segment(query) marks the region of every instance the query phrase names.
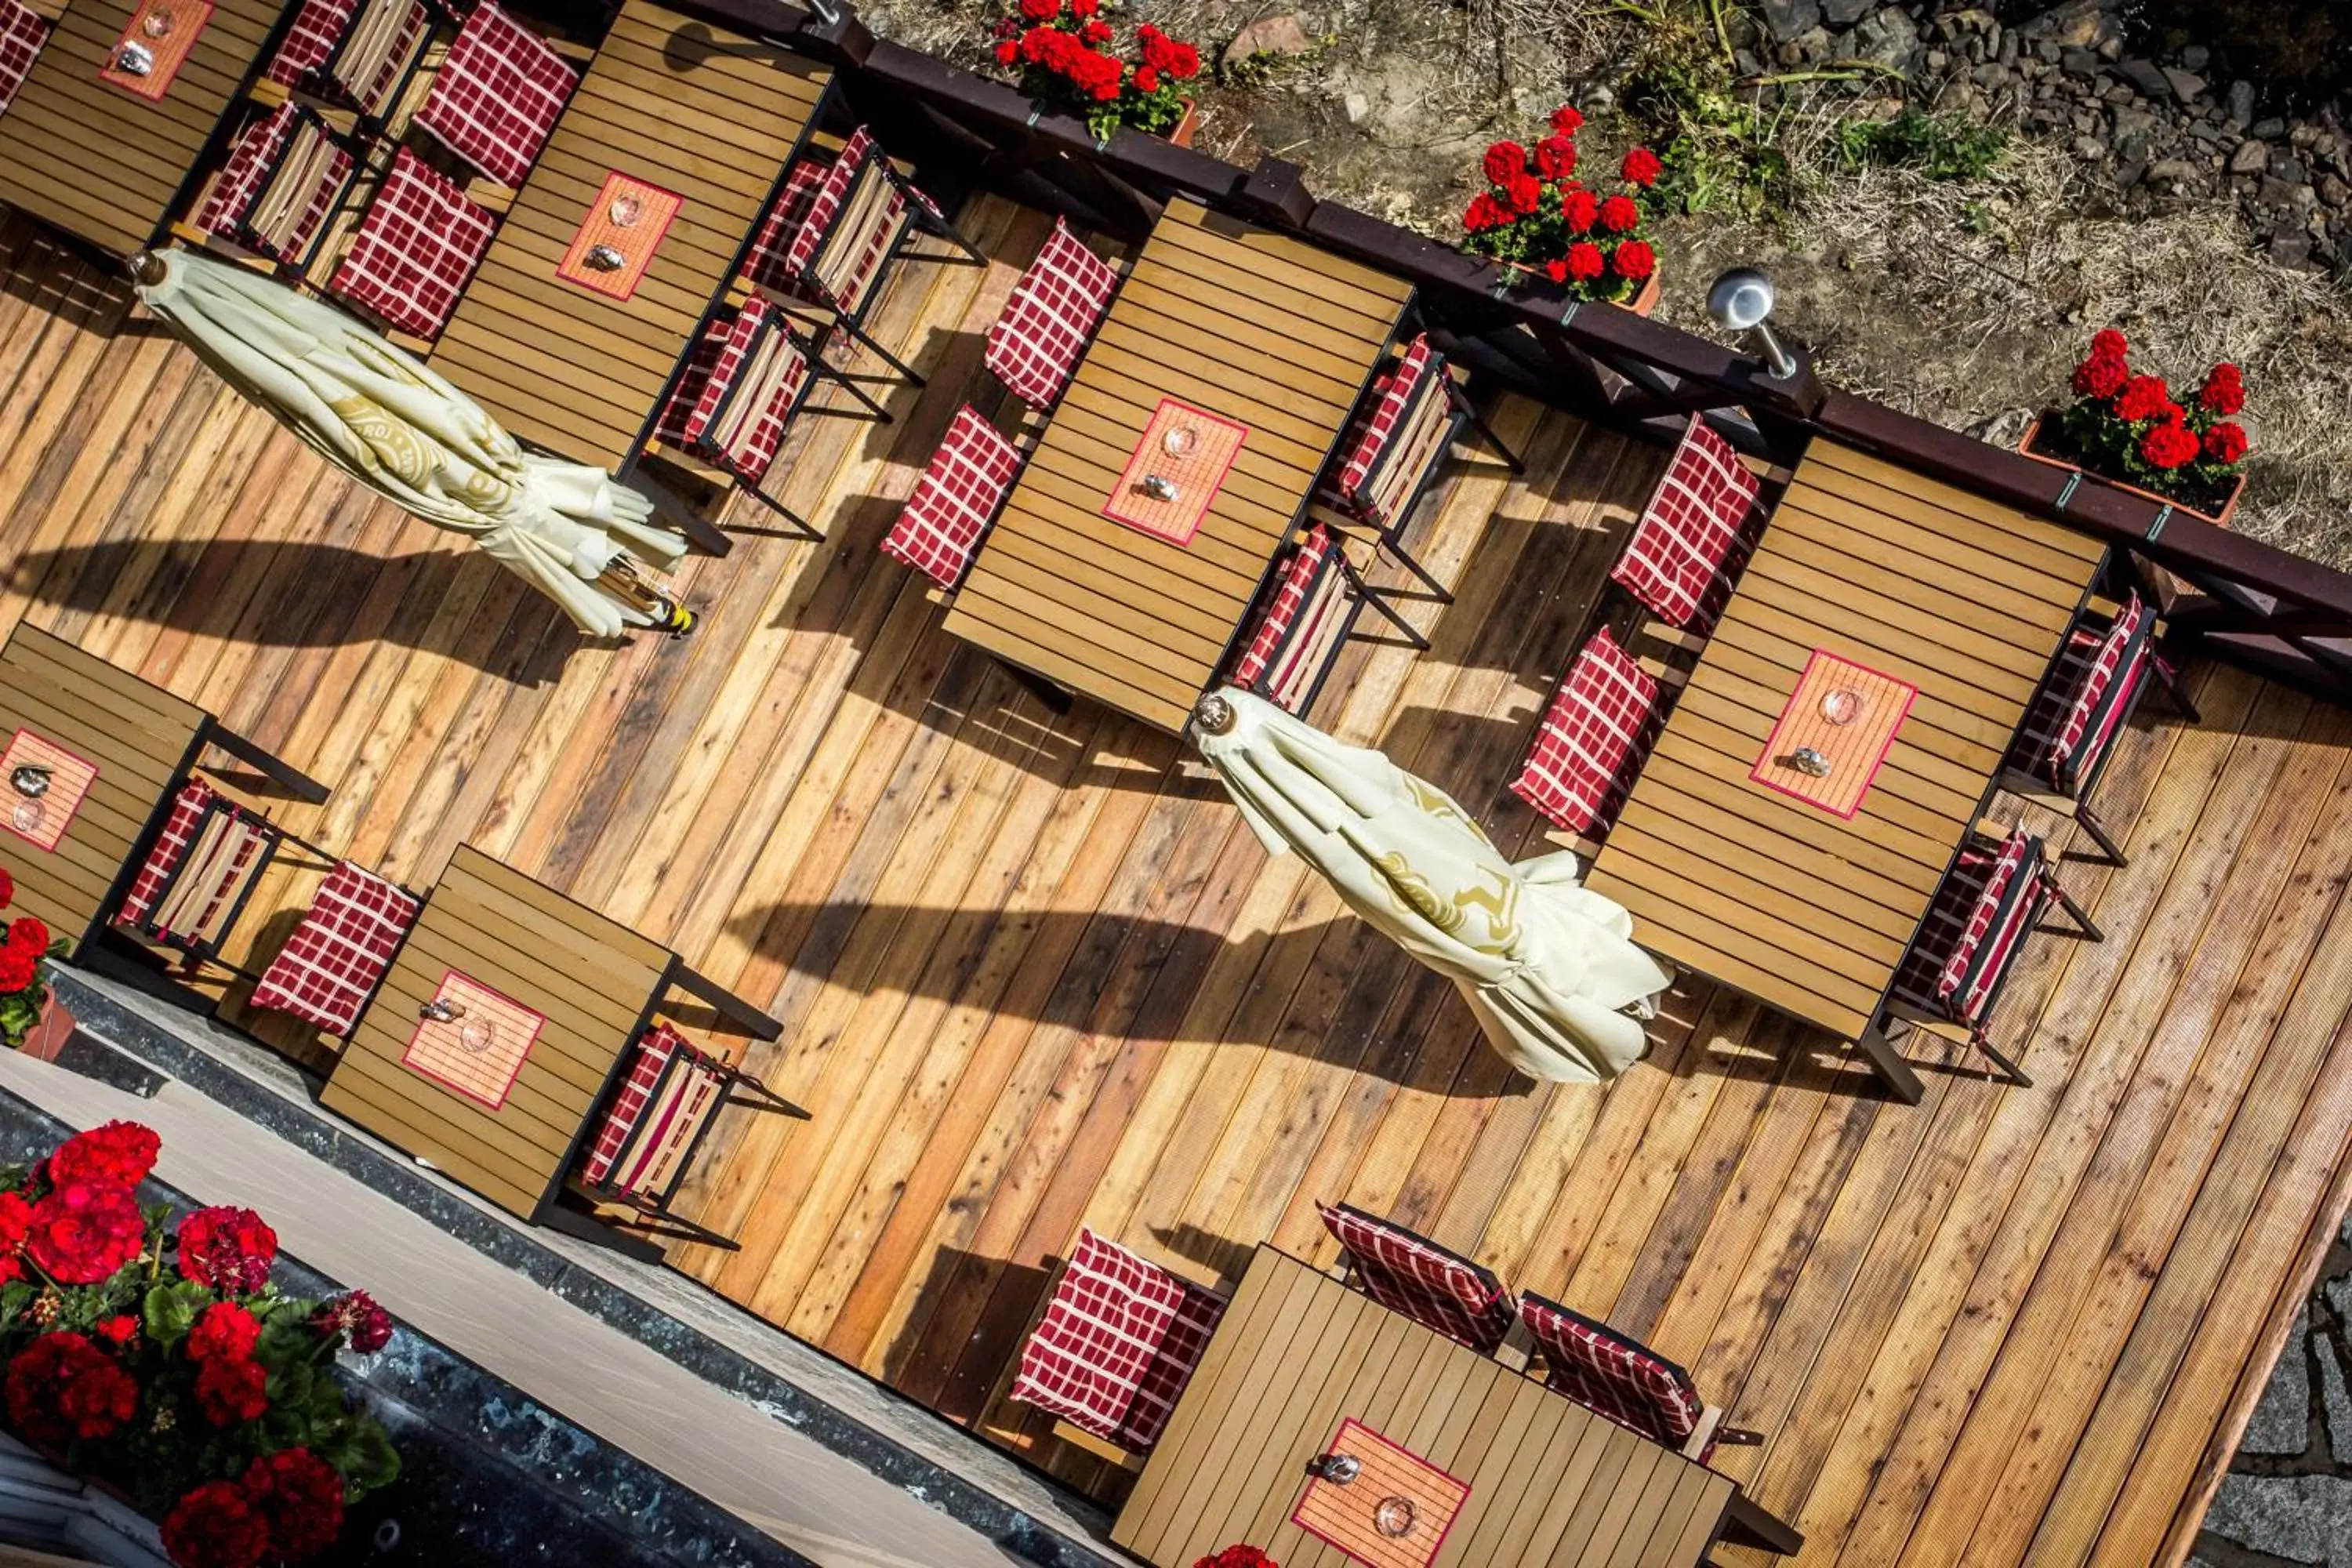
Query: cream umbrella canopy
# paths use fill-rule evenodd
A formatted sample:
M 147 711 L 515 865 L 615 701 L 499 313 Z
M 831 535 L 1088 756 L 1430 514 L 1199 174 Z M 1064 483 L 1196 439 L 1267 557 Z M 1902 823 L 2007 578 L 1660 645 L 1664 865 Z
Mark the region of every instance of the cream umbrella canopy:
M 1203 698 L 1194 716 L 1197 744 L 1271 852 L 1295 851 L 1332 883 L 1349 908 L 1425 964 L 1455 982 L 1492 1045 L 1517 1069 L 1548 1081 L 1591 1082 L 1611 1079 L 1640 1057 L 1646 1042 L 1642 1024 L 1673 974 L 1630 940 L 1631 918 L 1622 908 L 1580 886 L 1575 857 L 1565 850 L 1515 864 L 1507 860 L 1455 801 L 1373 750 L 1345 745 L 1251 693 L 1229 688 Z
M 650 500 L 593 468 L 529 455 L 478 405 L 423 363 L 332 308 L 244 268 L 184 249 L 136 256 L 131 267 L 142 301 L 233 388 L 268 409 L 326 459 L 415 515 L 472 537 L 480 549 L 554 599 L 584 632 L 614 637 L 628 627 L 665 625 L 673 607 L 632 571 L 637 555 L 667 565 L 684 553 L 683 536 L 655 522 Z

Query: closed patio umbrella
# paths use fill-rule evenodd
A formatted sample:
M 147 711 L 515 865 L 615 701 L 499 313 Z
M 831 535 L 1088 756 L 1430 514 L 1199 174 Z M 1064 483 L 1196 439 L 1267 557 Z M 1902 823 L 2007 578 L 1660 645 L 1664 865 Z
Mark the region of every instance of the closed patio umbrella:
M 417 360 L 331 307 L 242 267 L 182 249 L 136 256 L 131 268 L 142 302 L 234 389 L 268 409 L 330 462 L 415 515 L 472 537 L 480 549 L 553 598 L 583 630 L 596 637 L 615 637 L 631 626 L 688 630 L 692 618 L 635 570 L 638 556 L 667 564 L 684 553 L 683 536 L 654 522 L 651 501 L 593 468 L 530 455 L 477 404 Z
M 1423 963 L 1455 982 L 1493 1046 L 1522 1072 L 1552 1081 L 1590 1082 L 1611 1079 L 1643 1054 L 1645 1019 L 1673 974 L 1630 940 L 1631 918 L 1622 907 L 1580 886 L 1575 857 L 1566 850 L 1512 864 L 1453 799 L 1373 750 L 1345 745 L 1251 693 L 1229 687 L 1202 699 L 1195 713 L 1197 743 L 1241 808 L 1244 817 L 1273 853 L 1294 850 L 1332 883 L 1349 907 Z

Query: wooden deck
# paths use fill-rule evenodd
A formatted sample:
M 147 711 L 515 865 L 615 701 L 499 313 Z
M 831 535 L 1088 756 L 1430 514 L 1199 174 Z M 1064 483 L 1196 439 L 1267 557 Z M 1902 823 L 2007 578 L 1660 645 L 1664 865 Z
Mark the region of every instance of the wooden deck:
M 0 626 L 26 616 L 198 703 L 334 788 L 289 824 L 415 884 L 468 840 L 648 935 L 785 1020 L 784 1040 L 753 1065 L 814 1121 L 730 1120 L 689 1210 L 742 1237 L 741 1253 L 682 1259 L 729 1295 L 957 1418 L 1039 1433 L 991 1398 L 1051 1259 L 1082 1220 L 1203 1277 L 1238 1269 L 1260 1237 L 1324 1256 L 1310 1200 L 1350 1198 L 1475 1249 L 1516 1285 L 1554 1294 L 1653 1339 L 1769 1441 L 1723 1466 L 1810 1534 L 1809 1563 L 2147 1563 L 2179 1552 L 2321 1242 L 2343 1211 L 2352 1098 L 2352 730 L 2346 714 L 2225 667 L 2191 670 L 2204 726 L 2142 725 L 2126 739 L 2101 803 L 2129 833 L 2130 868 L 2067 867 L 2109 939 L 2037 942 L 2002 1007 L 2036 1089 L 1933 1071 L 1921 1107 L 1892 1107 L 1824 1039 L 1701 983 L 1676 994 L 1651 1058 L 1603 1091 L 1513 1082 L 1452 994 L 1368 933 L 1295 860 L 1270 861 L 1175 740 L 1083 702 L 1061 719 L 940 627 L 940 609 L 873 547 L 959 401 L 992 397 L 977 373 L 982 331 L 1046 220 L 990 203 L 962 216 L 1001 267 L 907 268 L 877 322 L 932 379 L 895 427 L 813 420 L 779 461 L 783 499 L 832 534 L 821 547 L 754 536 L 686 578 L 708 622 L 692 642 L 590 650 L 513 578 L 348 487 L 162 338 L 132 331 L 92 269 L 16 222 L 0 226 L 0 527 L 14 570 L 0 591 Z M 1355 644 L 1316 717 L 1351 740 L 1374 741 L 1483 812 L 1506 845 L 1533 845 L 1534 821 L 1500 791 L 1625 525 L 1664 457 L 1507 398 L 1491 412 L 1530 470 L 1457 466 L 1415 544 L 1462 597 L 1425 617 L 1435 649 Z M 1095 1462 L 1039 1448 L 1039 1458 L 1092 1485 Z

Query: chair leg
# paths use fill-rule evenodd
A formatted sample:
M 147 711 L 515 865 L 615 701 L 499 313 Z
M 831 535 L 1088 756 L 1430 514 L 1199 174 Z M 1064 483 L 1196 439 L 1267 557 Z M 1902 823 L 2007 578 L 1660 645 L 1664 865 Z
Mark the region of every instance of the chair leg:
M 1414 627 L 1390 604 L 1383 594 L 1364 582 L 1350 567 L 1348 572 L 1349 580 L 1365 604 L 1378 612 L 1406 638 L 1417 651 L 1428 651 L 1432 646 L 1430 640 Z
M 2119 868 L 2126 866 L 2128 861 L 2105 826 L 2086 804 L 2077 801 L 2074 816 L 2076 821 L 2091 837 L 2112 864 Z
M 2153 668 L 2169 702 L 2183 720 L 2193 726 L 2201 724 L 2201 714 L 2182 689 L 2177 672 L 2168 660 L 2158 656 L 2152 658 Z
M 934 212 L 925 200 L 912 200 L 912 205 L 919 216 L 918 221 L 942 237 L 948 238 L 961 249 L 972 264 L 985 265 L 985 258 L 968 237 L 941 213 Z
M 1522 474 L 1526 471 L 1523 461 L 1508 446 L 1504 443 L 1457 387 L 1449 387 L 1450 395 L 1486 444 L 1505 460 L 1513 474 Z
M 927 384 L 926 379 L 890 353 L 848 316 L 841 315 L 836 318 L 843 330 L 856 342 L 878 356 L 911 385 L 919 388 Z
M 2104 932 L 2087 912 L 2064 889 L 2055 877 L 2045 874 L 2047 884 L 2053 895 L 2084 936 L 2095 942 L 2104 941 Z
M 2032 1079 L 2021 1069 L 2013 1060 L 1992 1045 L 1988 1032 L 1980 1026 L 1971 1031 L 1972 1040 L 1978 1049 L 1990 1059 L 2015 1087 L 2032 1088 Z
M 1455 596 L 1402 546 L 1401 540 L 1402 527 L 1392 531 L 1383 531 L 1379 537 L 1379 545 L 1399 562 L 1416 578 L 1426 586 L 1436 602 L 1442 605 L 1452 605 Z
M 824 363 L 821 359 L 811 358 L 817 376 L 841 387 L 870 412 L 872 418 L 886 426 L 895 424 L 895 416 L 866 391 L 836 367 Z

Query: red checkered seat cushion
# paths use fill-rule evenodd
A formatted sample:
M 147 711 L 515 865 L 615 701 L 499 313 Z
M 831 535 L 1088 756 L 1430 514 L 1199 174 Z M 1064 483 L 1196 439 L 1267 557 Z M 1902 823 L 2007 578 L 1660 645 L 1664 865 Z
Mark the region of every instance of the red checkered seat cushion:
M 1375 380 L 1364 406 L 1355 415 L 1341 447 L 1344 458 L 1322 495 L 1328 503 L 1367 521 L 1384 526 L 1393 521 L 1381 498 L 1398 505 L 1407 499 L 1411 485 L 1391 481 L 1390 468 L 1400 461 L 1424 468 L 1433 456 L 1411 436 L 1420 426 L 1427 399 L 1445 397 L 1445 363 L 1422 333 L 1408 345 L 1395 366 L 1382 372 Z
M 1350 582 L 1336 539 L 1324 526 L 1313 524 L 1282 566 L 1272 595 L 1256 619 L 1227 679 L 1297 714 L 1313 697 L 1319 679 L 1344 643 L 1359 605 L 1355 585 Z
M 1912 1005 L 1938 1013 L 1974 1028 L 1983 1024 L 2001 982 L 2051 897 L 2041 841 L 2018 828 L 1999 844 L 1973 838 L 1964 845 L 1943 882 L 1895 980 L 1895 994 Z
M 1002 507 L 1021 466 L 1021 457 L 1012 444 L 971 406 L 960 407 L 927 470 L 880 546 L 884 552 L 952 589 L 969 570 L 982 540 Z
M 438 173 L 402 147 L 365 214 L 352 246 L 329 283 L 329 291 L 364 307 L 392 325 L 426 338 L 436 337 L 450 317 L 492 238 L 496 220 Z
M 490 0 L 481 0 L 452 45 L 415 122 L 492 178 L 511 188 L 521 187 L 579 80 L 579 73 L 544 42 Z
M 1137 1454 L 1156 1444 L 1226 1307 L 1223 1299 L 1083 1228 L 1037 1326 L 1024 1347 L 1011 1397 L 1046 1410 L 1079 1428 Z
M 787 423 L 814 374 L 811 362 L 785 327 L 782 313 L 761 298 L 751 298 L 727 326 L 716 354 L 679 428 L 686 443 L 716 460 L 747 482 L 756 485 L 772 465 L 782 441 Z M 746 395 L 761 398 L 757 409 L 736 406 Z M 753 372 L 766 391 L 746 381 Z
M 51 31 L 51 24 L 17 0 L 0 0 L 0 113 L 4 113 L 29 74 Z
M 283 86 L 293 87 L 325 68 L 353 19 L 358 0 L 303 0 L 288 32 L 266 68 L 265 79 Z
M 289 153 L 289 144 L 324 134 L 314 114 L 289 101 L 254 122 L 240 135 L 199 210 L 195 226 L 207 233 L 235 238 L 276 259 L 288 262 L 302 256 L 334 206 L 355 166 L 352 158 L 339 147 L 326 148 L 296 223 L 281 243 L 258 233 L 252 226 L 256 205 Z
M 1015 287 L 987 338 L 984 363 L 1003 384 L 1034 406 L 1049 407 L 1058 400 L 1118 287 L 1118 274 L 1057 218 L 1055 230 Z
M 1759 480 L 1722 437 L 1695 416 L 1611 576 L 1651 610 L 1674 626 L 1706 630 L 1720 612 L 1761 524 Z
M 201 779 L 190 778 L 173 797 L 161 832 L 132 880 L 117 918 L 120 924 L 135 927 L 143 924 L 161 895 L 168 879 L 194 841 L 199 823 L 219 795 Z
M 1549 704 L 1519 774 L 1508 786 L 1513 793 L 1564 831 L 1576 834 L 1605 832 L 1622 808 L 1643 761 L 1664 726 L 1659 684 L 1620 647 L 1604 626 L 1585 645 Z
M 1512 1299 L 1491 1271 L 1401 1226 L 1349 1205 L 1327 1205 L 1317 1203 L 1322 1222 L 1346 1250 L 1360 1289 L 1383 1306 L 1481 1352 L 1491 1352 L 1505 1338 L 1515 1316 Z
M 641 1037 L 613 1099 L 595 1125 L 577 1173 L 584 1184 L 619 1195 L 658 1198 L 675 1182 L 688 1144 L 724 1100 L 726 1075 L 718 1060 L 696 1047 L 667 1021 L 659 1021 Z
M 798 295 L 800 283 L 787 263 L 793 244 L 803 230 L 827 176 L 828 164 L 803 157 L 788 167 L 779 194 L 764 214 L 743 263 L 742 275 L 754 284 L 786 295 Z
M 1680 1452 L 1698 1429 L 1705 1408 L 1687 1373 L 1680 1366 L 1606 1325 L 1544 1298 L 1530 1293 L 1520 1300 L 1520 1316 L 1545 1357 L 1548 1385 L 1588 1409 L 1645 1437 Z M 1714 1449 L 1711 1441 L 1695 1458 L 1704 1464 Z
M 2068 794 L 2078 793 L 2097 772 L 2120 731 L 2134 697 L 2155 656 L 2151 639 L 2153 618 L 2144 602 L 2135 592 L 2111 618 L 2084 616 L 2071 630 L 2050 675 L 2039 689 L 2008 761 L 2011 765 Z
M 291 1013 L 334 1035 L 347 1036 L 398 952 L 419 910 L 419 902 L 395 884 L 348 861 L 341 861 L 322 881 L 300 923 L 264 973 L 252 998 L 257 1005 Z

